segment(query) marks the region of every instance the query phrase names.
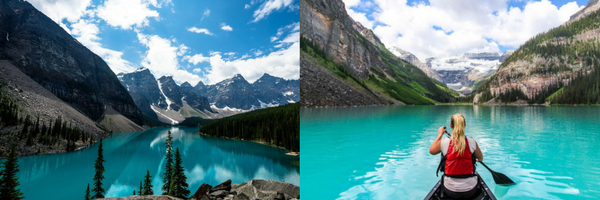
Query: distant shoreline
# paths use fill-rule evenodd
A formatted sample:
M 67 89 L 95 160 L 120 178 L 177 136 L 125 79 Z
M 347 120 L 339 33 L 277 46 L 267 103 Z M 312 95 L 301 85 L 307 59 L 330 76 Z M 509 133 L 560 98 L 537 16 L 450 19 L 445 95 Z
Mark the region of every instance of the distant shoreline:
M 283 147 L 274 145 L 272 144 L 267 144 L 266 142 L 259 140 L 247 140 L 234 138 L 222 137 L 208 135 L 201 132 L 196 132 L 199 134 L 203 136 L 216 138 L 232 140 L 245 141 L 252 142 L 268 146 L 274 147 L 287 151 L 286 155 L 289 153 L 293 152 Z M 295 155 L 288 155 L 291 156 L 299 157 L 299 152 L 294 152 L 297 154 Z

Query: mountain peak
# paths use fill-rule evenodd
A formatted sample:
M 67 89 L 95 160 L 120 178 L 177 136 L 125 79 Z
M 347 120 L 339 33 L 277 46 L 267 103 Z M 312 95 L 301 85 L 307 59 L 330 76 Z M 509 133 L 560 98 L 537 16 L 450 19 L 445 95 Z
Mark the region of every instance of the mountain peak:
M 190 83 L 186 81 L 186 82 L 183 83 L 179 86 L 182 87 L 192 87 Z
M 141 68 L 139 68 L 132 72 L 133 73 L 145 71 L 149 71 L 150 70 L 144 67 Z
M 241 74 L 237 74 L 233 76 L 232 79 L 244 79 L 244 78 Z

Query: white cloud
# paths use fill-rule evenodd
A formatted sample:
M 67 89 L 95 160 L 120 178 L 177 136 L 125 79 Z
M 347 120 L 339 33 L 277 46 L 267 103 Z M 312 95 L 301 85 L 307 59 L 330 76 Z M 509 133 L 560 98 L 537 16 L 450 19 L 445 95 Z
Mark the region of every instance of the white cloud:
M 287 44 L 294 43 L 299 41 L 299 23 L 297 22 L 285 26 L 278 29 L 276 36 L 272 37 L 271 38 L 271 42 L 273 42 L 281 38 L 282 35 L 287 32 L 290 33 L 282 40 L 276 42 L 279 43 L 273 47 L 277 48 L 280 48 Z
M 255 50 L 257 51 L 254 51 L 255 56 L 259 56 L 263 54 L 263 51 L 259 50 Z
M 289 6 L 292 4 L 293 0 L 268 0 L 265 2 L 256 10 L 255 11 L 253 15 L 254 19 L 254 20 L 250 22 L 257 22 L 265 18 L 272 12 L 276 10 L 280 10 L 281 9 Z
M 181 46 L 173 46 L 169 39 L 162 38 L 156 35 L 147 35 L 137 32 L 138 40 L 148 48 L 143 58 L 141 65 L 151 70 L 152 73 L 158 78 L 164 76 L 172 76 L 175 81 L 180 82 L 184 82 L 195 83 L 199 81 L 200 77 L 180 68 L 177 54 L 180 50 Z
M 191 27 L 193 28 L 189 28 L 188 31 L 198 33 L 203 33 L 209 35 L 215 35 L 208 30 L 209 29 L 203 28 Z
M 223 59 L 221 53 L 217 52 L 213 52 L 208 60 L 210 64 L 210 68 L 206 70 L 204 82 L 208 84 L 214 84 L 231 77 L 237 74 L 241 74 L 251 83 L 260 78 L 264 73 L 268 73 L 274 76 L 281 77 L 288 79 L 299 79 L 299 42 L 296 42 L 287 48 L 276 51 L 261 57 L 250 58 L 247 54 L 238 59 L 232 60 Z M 194 57 L 201 58 L 202 62 L 205 62 L 207 58 L 199 54 L 197 54 L 187 59 L 188 62 L 196 64 L 200 62 L 194 63 Z M 262 54 L 262 51 L 258 50 L 254 53 L 259 52 Z M 223 54 L 228 56 L 231 52 Z
M 35 8 L 39 10 L 54 21 L 61 24 L 63 19 L 66 19 L 70 22 L 77 22 L 80 17 L 84 16 L 87 12 L 86 10 L 89 5 L 90 7 L 91 0 L 65 0 L 61 1 L 51 0 L 28 0 Z
M 121 58 L 124 53 L 117 51 L 113 50 L 102 47 L 102 45 L 99 41 L 102 39 L 97 36 L 99 34 L 99 30 L 97 26 L 89 21 L 88 20 L 80 19 L 79 21 L 71 25 L 72 29 L 72 33 L 76 38 L 79 42 L 88 48 L 93 52 L 104 59 L 108 65 L 115 74 L 122 72 L 132 72 L 136 68 L 129 62 Z
M 103 5 L 99 6 L 96 12 L 98 16 L 104 20 L 110 25 L 115 27 L 119 27 L 126 30 L 130 29 L 134 26 L 139 27 L 144 27 L 149 25 L 149 21 L 148 18 L 154 18 L 158 19 L 159 13 L 155 10 L 150 9 L 149 6 L 160 7 L 161 4 L 156 1 L 146 0 L 106 0 Z
M 529 39 L 537 34 L 558 26 L 568 20 L 570 16 L 583 7 L 578 6 L 575 1 L 564 5 L 559 8 L 547 0 L 535 1 L 528 1 L 523 9 L 508 6 L 508 0 L 430 0 L 428 5 L 423 2 L 416 2 L 409 5 L 406 0 L 373 0 L 372 9 L 359 9 L 363 10 L 375 10 L 369 14 L 352 9 L 363 6 L 370 6 L 363 0 L 344 0 L 348 14 L 367 28 L 371 28 L 387 47 L 396 46 L 413 53 L 424 62 L 425 58 L 462 54 L 468 52 L 479 52 L 483 51 L 500 52 L 499 45 L 511 48 L 517 48 Z
M 233 30 L 231 26 L 227 25 L 224 23 L 221 24 L 221 29 L 227 31 L 232 31 Z
M 251 7 L 249 4 L 245 4 L 244 8 L 247 9 Z
M 188 62 L 193 64 L 195 65 L 199 63 L 208 62 L 210 58 L 211 57 L 205 57 L 201 54 L 197 54 L 193 56 L 186 55 L 188 56 L 184 56 L 182 60 L 184 61 L 188 61 Z
M 205 17 L 208 17 L 209 16 L 211 11 L 208 9 L 206 9 L 203 14 L 201 18 L 201 22 Z

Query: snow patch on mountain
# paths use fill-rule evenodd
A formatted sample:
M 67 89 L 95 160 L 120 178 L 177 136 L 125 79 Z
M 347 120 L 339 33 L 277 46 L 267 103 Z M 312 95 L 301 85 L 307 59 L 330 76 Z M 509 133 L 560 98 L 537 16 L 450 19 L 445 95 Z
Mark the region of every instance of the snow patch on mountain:
M 157 81 L 160 92 L 164 97 L 167 104 L 168 105 L 166 110 L 169 110 L 172 103 L 169 99 L 164 93 L 162 89 L 162 82 L 161 84 L 160 80 L 157 79 Z
M 170 120 L 172 125 L 178 124 L 179 123 L 178 121 L 173 119 L 162 113 L 156 109 L 155 110 L 154 106 L 151 106 L 151 108 L 155 113 L 160 115 Z
M 279 104 L 271 102 L 272 103 L 265 103 L 263 102 L 259 99 L 257 99 L 260 104 L 260 108 L 265 108 L 279 106 Z

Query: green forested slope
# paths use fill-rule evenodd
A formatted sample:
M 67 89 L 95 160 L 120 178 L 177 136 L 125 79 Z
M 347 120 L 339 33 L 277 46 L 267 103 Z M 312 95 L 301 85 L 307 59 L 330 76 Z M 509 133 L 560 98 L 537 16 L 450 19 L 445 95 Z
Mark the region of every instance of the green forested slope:
M 206 135 L 220 137 L 258 141 L 264 142 L 268 144 L 279 146 L 291 151 L 299 151 L 299 103 L 293 103 L 275 107 L 256 110 L 216 120 L 204 125 L 200 128 L 199 132 Z

